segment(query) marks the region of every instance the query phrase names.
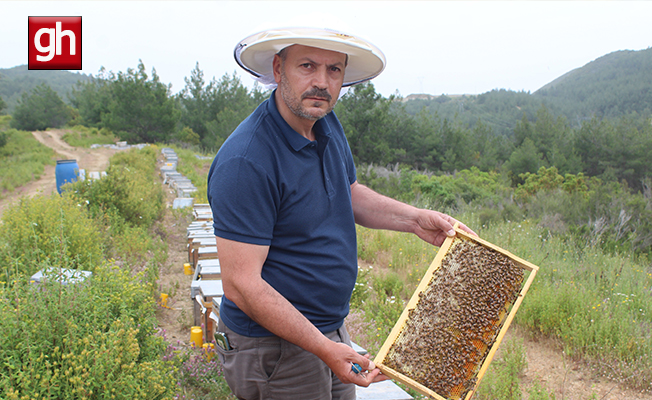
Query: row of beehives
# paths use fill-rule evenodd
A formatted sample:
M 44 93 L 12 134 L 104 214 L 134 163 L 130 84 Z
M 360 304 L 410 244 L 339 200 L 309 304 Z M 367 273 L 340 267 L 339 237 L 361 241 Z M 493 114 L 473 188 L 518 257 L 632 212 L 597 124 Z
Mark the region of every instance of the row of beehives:
M 202 341 L 211 342 L 220 302 L 223 293 L 221 284 L 219 260 L 217 258 L 217 249 L 212 227 L 212 213 L 209 204 L 197 204 L 193 206 L 194 199 L 188 196 L 197 189 L 190 180 L 176 171 L 178 157 L 172 148 L 163 148 L 162 153 L 165 158 L 165 163 L 159 168 L 165 184 L 176 190 L 178 197 L 174 201 L 173 208 L 193 207 L 193 214 L 194 220 L 187 228 L 187 241 L 188 261 L 184 266 L 184 272 L 188 275 L 192 275 L 191 288 L 191 299 L 193 303 L 194 325 L 202 328 Z
M 121 150 L 133 148 L 141 149 L 146 146 L 150 145 L 146 143 L 142 143 L 133 145 L 128 145 L 126 141 L 119 141 L 114 144 L 93 144 L 91 145 L 91 149 L 102 148 L 100 147 L 118 150 Z
M 185 267 L 187 274 L 192 274 L 191 289 L 191 297 L 193 304 L 194 325 L 202 327 L 203 337 L 204 342 L 212 342 L 219 313 L 219 308 L 223 294 L 220 265 L 217 250 L 212 221 L 212 212 L 208 204 L 195 204 L 193 208 L 194 221 L 190 223 L 187 229 L 188 262 Z
M 187 199 L 187 201 L 174 202 L 184 206 L 192 205 L 191 194 L 197 191 L 197 189 L 193 184 L 190 179 L 186 177 L 177 171 L 178 157 L 175 151 L 170 148 L 163 148 L 161 151 L 165 158 L 165 164 L 159 169 L 164 180 L 164 184 L 168 184 L 176 192 L 178 199 Z

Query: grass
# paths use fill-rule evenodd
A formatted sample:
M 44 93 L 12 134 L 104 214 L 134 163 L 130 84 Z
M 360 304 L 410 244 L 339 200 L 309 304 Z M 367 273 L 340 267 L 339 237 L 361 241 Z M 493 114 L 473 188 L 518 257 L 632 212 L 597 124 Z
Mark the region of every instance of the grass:
M 55 165 L 53 150 L 43 145 L 34 138 L 30 132 L 9 129 L 3 132 L 7 135 L 7 141 L 6 145 L 0 148 L 0 197 L 7 193 L 11 192 L 17 187 L 22 186 L 32 181 L 40 178 L 44 171 L 45 165 Z
M 520 382 L 520 379 L 527 365 L 525 354 L 525 350 L 522 343 L 515 340 L 504 342 L 501 347 L 503 354 L 501 358 L 493 361 L 484 377 L 475 397 L 478 400 L 492 400 L 496 399 L 507 400 L 520 400 L 523 394 Z
M 186 347 L 177 341 L 177 345 L 169 344 L 162 359 L 171 363 L 174 369 L 174 375 L 179 389 L 175 396 L 176 400 L 235 400 L 224 378 L 222 368 L 213 349 L 205 348 Z
M 198 153 L 190 149 L 183 149 L 175 146 L 171 146 L 175 151 L 179 159 L 177 167 L 177 171 L 192 181 L 193 185 L 197 187 L 197 191 L 192 195 L 195 199 L 195 203 L 208 203 L 207 196 L 207 174 L 215 154 L 209 155 Z
M 105 128 L 100 129 L 94 128 L 89 128 L 81 125 L 77 125 L 67 130 L 67 133 L 64 134 L 62 138 L 68 144 L 75 147 L 82 147 L 87 148 L 94 144 L 115 144 L 119 139 L 110 131 Z
M 652 305 L 651 301 L 652 275 L 648 261 L 643 258 L 635 258 L 628 254 L 607 254 L 573 237 L 547 235 L 545 231 L 526 221 L 520 224 L 510 223 L 486 232 L 485 238 L 495 243 L 503 243 L 541 267 L 517 317 L 517 323 L 547 335 L 559 337 L 567 354 L 588 360 L 604 375 L 637 389 L 652 390 L 652 335 Z

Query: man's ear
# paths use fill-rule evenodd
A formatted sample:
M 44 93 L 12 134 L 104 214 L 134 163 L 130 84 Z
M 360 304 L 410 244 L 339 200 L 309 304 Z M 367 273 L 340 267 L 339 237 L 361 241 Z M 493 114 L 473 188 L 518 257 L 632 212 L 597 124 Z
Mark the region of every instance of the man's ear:
M 282 62 L 281 57 L 277 54 L 275 54 L 273 60 L 273 70 L 274 78 L 276 83 L 279 84 L 281 80 L 281 74 Z

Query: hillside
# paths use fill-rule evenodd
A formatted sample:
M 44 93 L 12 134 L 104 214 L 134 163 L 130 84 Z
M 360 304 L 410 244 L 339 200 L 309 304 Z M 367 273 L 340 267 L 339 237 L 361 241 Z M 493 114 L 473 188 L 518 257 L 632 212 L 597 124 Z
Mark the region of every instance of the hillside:
M 639 51 L 617 51 L 599 58 L 580 68 L 570 71 L 533 93 L 511 91 L 498 89 L 475 96 L 438 96 L 430 98 L 425 96 L 407 97 L 416 99 L 404 103 L 408 112 L 415 114 L 425 108 L 429 112 L 451 120 L 456 118 L 460 122 L 472 128 L 480 120 L 491 127 L 496 134 L 511 136 L 516 123 L 521 120 L 524 112 L 530 121 L 535 117 L 537 110 L 544 104 L 553 115 L 564 116 L 574 127 L 593 116 L 609 118 L 615 118 L 635 112 L 644 115 L 652 114 L 652 62 L 652 48 Z
M 612 118 L 635 112 L 641 114 L 651 114 L 652 108 L 652 48 L 639 51 L 617 51 L 601 57 L 578 69 L 573 70 L 551 82 L 535 92 L 534 96 L 541 98 L 547 98 L 564 106 L 565 111 L 586 118 L 593 116 Z
M 75 84 L 79 81 L 87 81 L 91 79 L 91 76 L 76 72 L 49 70 L 28 70 L 27 65 L 22 65 L 11 68 L 5 69 L 0 69 L 0 96 L 8 106 L 3 112 L 10 115 L 15 107 L 23 92 L 29 92 L 38 85 L 45 83 L 51 87 L 66 103 L 69 103 L 68 95 L 70 94 Z
M 476 126 L 480 121 L 492 128 L 493 132 L 500 136 L 511 136 L 516 125 L 521 119 L 524 113 L 530 120 L 534 119 L 537 111 L 544 103 L 555 115 L 562 112 L 547 99 L 538 98 L 526 92 L 517 92 L 501 89 L 497 89 L 478 95 L 448 96 L 444 95 L 431 99 L 420 98 L 403 103 L 407 112 L 414 115 L 424 109 L 431 114 L 435 114 L 444 119 L 455 120 L 471 128 Z

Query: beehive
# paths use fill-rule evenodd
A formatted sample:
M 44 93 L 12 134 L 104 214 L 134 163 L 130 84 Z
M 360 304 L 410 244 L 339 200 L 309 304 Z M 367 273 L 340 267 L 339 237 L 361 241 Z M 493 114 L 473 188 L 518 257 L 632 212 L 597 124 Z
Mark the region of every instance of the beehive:
M 446 239 L 380 351 L 375 361 L 383 373 L 434 399 L 445 400 L 470 399 L 491 361 L 505 333 L 536 274 L 538 267 L 492 244 L 456 228 L 457 237 Z M 529 274 L 524 285 L 526 270 Z

